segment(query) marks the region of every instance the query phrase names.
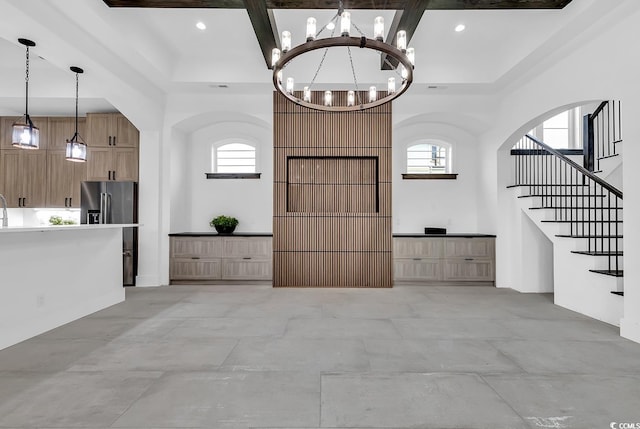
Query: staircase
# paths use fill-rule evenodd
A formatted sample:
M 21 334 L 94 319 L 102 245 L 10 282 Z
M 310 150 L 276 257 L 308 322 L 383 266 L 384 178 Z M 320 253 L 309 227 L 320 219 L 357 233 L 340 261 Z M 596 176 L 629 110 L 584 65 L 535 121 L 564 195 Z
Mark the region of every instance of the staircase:
M 589 115 L 584 121 L 595 121 L 591 161 L 585 156 L 586 168 L 532 136 L 526 134 L 512 149 L 514 184 L 510 186 L 518 200 L 518 205 L 554 244 L 554 268 L 555 298 L 557 303 L 601 320 L 617 324 L 622 306 L 619 296 L 623 296 L 623 193 L 598 175 L 605 173 L 595 168 L 604 164 L 606 159 L 621 158 L 617 147 L 621 142 L 618 125 L 615 132 L 611 129 L 609 136 L 599 128 L 597 116 Z M 607 112 L 607 105 L 601 105 L 596 114 Z M 610 116 L 619 118 L 619 103 L 614 116 L 612 108 Z M 591 302 L 579 303 L 580 298 Z M 596 139 L 596 133 L 605 137 Z M 610 147 L 601 148 L 601 142 Z

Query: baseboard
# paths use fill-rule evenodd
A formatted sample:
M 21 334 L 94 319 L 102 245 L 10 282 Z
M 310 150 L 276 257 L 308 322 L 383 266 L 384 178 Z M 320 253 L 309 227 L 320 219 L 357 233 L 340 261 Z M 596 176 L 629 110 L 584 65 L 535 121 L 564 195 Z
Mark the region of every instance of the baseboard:
M 636 320 L 631 320 L 624 318 L 620 320 L 620 335 L 623 337 L 635 342 L 640 343 L 640 322 Z
M 136 276 L 136 287 L 155 287 L 160 286 L 162 285 L 158 276 L 144 275 L 140 275 Z

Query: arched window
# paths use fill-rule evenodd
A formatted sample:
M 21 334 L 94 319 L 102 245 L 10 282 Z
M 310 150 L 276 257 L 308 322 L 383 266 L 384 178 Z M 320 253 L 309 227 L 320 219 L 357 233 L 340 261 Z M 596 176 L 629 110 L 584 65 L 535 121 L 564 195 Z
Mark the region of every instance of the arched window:
M 412 145 L 407 148 L 407 174 L 444 174 L 450 172 L 450 159 L 449 148 L 442 145 L 438 145 L 432 142 L 423 143 Z
M 245 143 L 228 143 L 213 148 L 213 171 L 217 173 L 256 173 L 256 147 Z

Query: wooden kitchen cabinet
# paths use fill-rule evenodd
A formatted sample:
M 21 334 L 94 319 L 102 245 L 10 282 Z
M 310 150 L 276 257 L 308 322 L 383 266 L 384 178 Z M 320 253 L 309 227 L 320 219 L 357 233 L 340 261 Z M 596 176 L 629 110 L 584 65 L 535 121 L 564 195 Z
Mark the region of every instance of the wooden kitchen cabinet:
M 87 181 L 138 181 L 138 149 L 134 148 L 125 148 L 93 147 L 89 146 L 87 156 Z
M 400 283 L 423 284 L 470 284 L 475 283 L 484 285 L 495 283 L 495 237 L 491 236 L 470 234 L 469 235 L 433 237 L 424 236 L 402 237 L 394 236 L 394 280 Z
M 272 236 L 221 236 L 215 235 L 187 236 L 175 235 L 170 237 L 170 279 L 172 284 L 187 284 L 195 282 L 203 283 L 216 283 L 232 281 L 270 281 L 272 277 Z
M 47 156 L 47 186 L 46 207 L 55 208 L 80 208 L 80 191 L 81 183 L 86 179 L 86 163 L 78 162 L 73 162 L 66 160 L 66 151 L 48 151 Z
M 88 144 L 91 147 L 110 147 L 137 148 L 139 140 L 139 132 L 128 119 L 119 113 L 103 113 L 95 114 L 89 113 L 86 120 Z
M 12 149 L 2 151 L 1 157 L 2 169 L 0 173 L 2 176 L 0 193 L 4 195 L 7 200 L 8 206 L 13 208 L 22 207 L 45 207 L 46 201 L 46 151 L 40 150 Z

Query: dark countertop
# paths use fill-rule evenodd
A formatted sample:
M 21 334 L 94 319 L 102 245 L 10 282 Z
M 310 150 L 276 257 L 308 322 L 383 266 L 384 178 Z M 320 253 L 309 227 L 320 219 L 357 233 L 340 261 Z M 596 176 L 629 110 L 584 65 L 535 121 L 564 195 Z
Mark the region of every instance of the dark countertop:
M 394 233 L 392 237 L 405 238 L 426 238 L 424 237 L 433 238 L 445 238 L 449 237 L 456 238 L 481 238 L 496 237 L 496 235 L 487 234 L 471 233 L 456 233 L 438 234 L 404 233 Z
M 216 232 L 212 231 L 210 232 L 188 232 L 174 233 L 170 233 L 169 236 L 197 237 L 204 236 L 210 236 L 233 237 L 272 237 L 273 235 L 272 233 L 250 232 L 235 232 L 232 234 L 219 234 Z

